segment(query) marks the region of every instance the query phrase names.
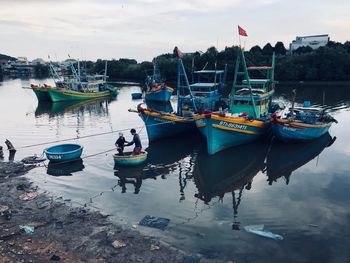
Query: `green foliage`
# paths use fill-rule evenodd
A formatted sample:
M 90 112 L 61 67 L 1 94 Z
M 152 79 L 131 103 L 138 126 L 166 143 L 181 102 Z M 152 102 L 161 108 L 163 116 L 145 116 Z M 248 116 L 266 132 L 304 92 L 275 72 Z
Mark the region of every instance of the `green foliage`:
M 286 49 L 283 43 L 284 42 L 280 42 L 280 41 L 276 43 L 274 49 L 274 50 L 277 56 L 278 55 L 285 55 L 286 53 Z
M 294 51 L 292 55 L 288 54 L 282 42 L 277 42 L 274 47 L 269 43 L 262 48 L 255 46 L 245 53 L 248 65 L 270 65 L 272 52 L 276 52 L 276 62 L 275 79 L 281 81 L 341 81 L 350 81 L 350 41 L 344 43 L 330 42 L 327 46 L 314 50 L 309 47 L 301 47 Z M 239 51 L 239 47 L 233 46 L 220 51 L 213 47 L 208 48 L 206 52 L 184 53 L 183 62 L 190 82 L 193 70 L 210 69 L 224 69 L 226 64 L 228 67 L 227 81 L 233 80 L 234 67 Z M 147 75 L 152 74 L 153 67 L 152 62 L 145 61 L 140 63 L 133 59 L 122 58 L 118 60 L 113 59 L 108 61 L 108 70 L 107 75 L 112 79 L 136 80 L 142 82 L 144 81 Z M 177 70 L 178 60 L 177 55 L 173 53 L 160 54 L 156 58 L 162 77 L 168 82 L 173 82 L 177 80 Z M 105 60 L 100 59 L 95 62 L 89 61 L 83 61 L 82 64 L 88 73 L 104 73 L 105 65 Z M 47 69 L 40 67 L 35 69 L 40 74 L 44 75 Z
M 7 55 L 1 54 L 0 54 L 0 60 L 7 60 L 14 61 L 17 59 L 15 58 Z

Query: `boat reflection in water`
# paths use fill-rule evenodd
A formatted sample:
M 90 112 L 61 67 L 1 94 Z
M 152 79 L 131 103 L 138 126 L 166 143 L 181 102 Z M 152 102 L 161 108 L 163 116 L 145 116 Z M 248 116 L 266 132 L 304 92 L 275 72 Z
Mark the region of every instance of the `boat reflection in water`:
M 195 197 L 201 199 L 205 204 L 209 204 L 213 198 L 218 197 L 221 201 L 225 194 L 229 192 L 232 196 L 232 198 L 234 213 L 234 220 L 232 228 L 239 231 L 240 224 L 237 220 L 238 208 L 241 202 L 244 189 L 247 190 L 251 190 L 253 179 L 259 172 L 265 168 L 265 161 L 264 163 L 268 148 L 267 142 L 259 141 L 252 143 L 238 146 L 224 151 L 212 156 L 208 155 L 205 148 L 201 149 L 197 156 L 194 168 L 194 180 L 198 191 L 195 195 Z M 236 197 L 237 193 L 234 191 L 238 191 L 238 196 Z
M 134 167 L 115 167 L 114 175 L 119 178 L 118 184 L 122 189 L 122 193 L 125 193 L 127 189 L 127 185 L 133 185 L 135 194 L 139 193 L 143 180 L 150 179 L 156 180 L 159 176 L 162 179 L 166 179 L 168 174 L 178 171 L 180 184 L 187 184 L 183 183 L 186 178 L 190 178 L 189 172 L 193 170 L 192 167 L 194 163 L 192 154 L 198 147 L 202 140 L 192 136 L 188 136 L 180 140 L 177 138 L 170 138 L 167 140 L 163 140 L 152 143 L 146 150 L 148 153 L 148 158 L 145 164 Z M 181 187 L 180 192 L 183 192 L 185 186 Z
M 39 102 L 35 112 L 35 117 L 40 117 L 44 115 L 48 115 L 49 117 L 53 117 L 59 115 L 63 115 L 66 113 L 88 112 L 100 116 L 104 116 L 108 115 L 108 104 L 112 101 L 109 99 L 95 99 L 93 100 L 83 101 L 79 102 L 73 101 L 66 101 L 50 103 L 51 102 Z
M 292 172 L 304 165 L 319 155 L 325 148 L 329 147 L 333 144 L 337 137 L 332 138 L 328 132 L 316 140 L 310 142 L 290 143 L 291 144 L 282 143 L 275 141 L 272 143 L 271 148 L 267 156 L 267 167 L 266 171 L 269 185 L 272 185 L 272 183 L 277 181 L 278 178 L 282 177 L 286 178 L 285 179 L 288 185 Z
M 62 163 L 55 163 L 49 162 L 47 169 L 47 173 L 48 175 L 57 176 L 72 176 L 74 172 L 75 173 L 83 170 L 85 167 L 81 158 L 77 159 L 78 160 Z

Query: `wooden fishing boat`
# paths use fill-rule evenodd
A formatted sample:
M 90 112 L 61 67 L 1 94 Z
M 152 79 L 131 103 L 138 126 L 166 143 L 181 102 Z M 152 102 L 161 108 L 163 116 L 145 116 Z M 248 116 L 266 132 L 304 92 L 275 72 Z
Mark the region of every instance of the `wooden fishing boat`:
M 145 84 L 146 88 L 145 100 L 148 101 L 165 102 L 169 102 L 169 101 L 174 90 L 174 89 L 166 85 L 164 81 L 161 77 L 160 71 L 157 64 L 156 60 L 154 58 L 153 63 L 153 74 L 147 77 Z
M 117 90 L 112 86 L 107 83 L 108 76 L 106 75 L 107 69 L 107 63 L 105 69 L 105 75 L 90 75 L 81 72 L 79 60 L 78 63 L 77 70 L 72 63 L 71 66 L 71 70 L 74 76 L 70 76 L 64 77 L 59 75 L 56 71 L 52 63 L 49 63 L 50 74 L 54 81 L 56 86 L 54 87 L 46 85 L 39 90 L 32 87 L 33 91 L 37 94 L 38 99 L 41 98 L 46 98 L 46 100 L 48 95 L 51 101 L 55 102 L 64 101 L 89 100 L 90 99 L 103 98 L 115 95 L 117 94 Z
M 44 152 L 49 160 L 52 162 L 67 162 L 76 160 L 80 158 L 84 147 L 78 144 L 59 144 L 61 145 L 56 145 L 51 147 L 44 150 Z
M 274 86 L 275 84 L 274 77 L 275 57 L 273 53 L 271 66 L 252 66 L 248 67 L 245 60 L 244 52 L 242 48 L 236 62 L 233 87 L 230 94 L 229 101 L 230 103 L 228 111 L 222 109 L 215 112 L 207 112 L 203 114 L 195 116 L 196 123 L 197 127 L 206 138 L 207 142 L 207 150 L 209 154 L 214 154 L 222 150 L 242 144 L 248 143 L 259 138 L 268 132 L 270 125 L 269 113 L 274 92 Z M 265 78 L 253 79 L 250 78 L 249 71 L 261 72 Z
M 169 101 L 174 90 L 174 89 L 168 86 L 163 84 L 163 85 L 154 84 L 150 90 L 148 91 L 146 91 L 145 97 L 146 101 L 150 101 L 167 102 Z
M 90 91 L 92 92 L 87 91 L 85 92 L 81 91 L 77 91 L 66 89 L 55 89 L 53 88 L 48 90 L 48 92 L 53 102 L 66 101 L 72 101 L 87 100 L 110 97 L 114 94 L 112 90 L 96 91 Z
M 51 98 L 48 92 L 48 89 L 51 88 L 51 87 L 45 84 L 46 85 L 39 85 L 31 84 L 31 88 L 35 94 L 38 100 L 38 101 L 42 102 L 43 101 L 51 101 Z
M 211 82 L 198 82 L 190 84 L 181 58 L 179 58 L 178 63 L 177 101 L 177 113 L 169 113 L 142 108 L 139 104 L 137 111 L 144 122 L 145 122 L 148 135 L 149 141 L 153 141 L 164 138 L 177 136 L 186 133 L 190 133 L 197 132 L 195 121 L 193 117 L 194 114 L 205 110 L 214 110 L 220 98 L 219 89 L 224 86 L 226 71 L 226 66 L 224 70 L 208 70 L 196 72 L 196 74 L 204 74 L 213 78 L 209 78 Z
M 177 114 L 158 111 L 148 109 L 144 108 L 139 104 L 137 111 L 142 119 L 145 123 L 148 136 L 150 142 L 158 140 L 164 138 L 177 136 L 181 134 L 187 133 L 196 132 L 196 127 L 195 122 L 193 118 L 189 117 L 178 116 Z
M 315 108 L 309 107 L 292 107 L 286 117 L 280 118 L 276 116 L 273 116 L 273 120 L 272 129 L 274 135 L 279 139 L 283 141 L 307 141 L 316 139 L 327 133 L 333 122 L 337 122 L 333 117 L 328 114 L 322 109 Z
M 147 158 L 148 153 L 145 151 L 144 151 L 140 153 L 142 154 L 134 155 L 133 152 L 125 152 L 124 155 L 113 154 L 115 165 L 120 166 L 134 166 L 139 165 L 145 162 Z

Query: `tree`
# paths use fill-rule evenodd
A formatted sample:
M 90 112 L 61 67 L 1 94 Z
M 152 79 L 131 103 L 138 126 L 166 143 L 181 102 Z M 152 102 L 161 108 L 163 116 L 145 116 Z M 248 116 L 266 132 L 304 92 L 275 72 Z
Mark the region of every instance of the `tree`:
M 275 45 L 274 49 L 276 54 L 279 55 L 285 55 L 286 53 L 286 49 L 283 43 L 284 42 L 278 41 Z
M 270 43 L 268 43 L 263 47 L 262 51 L 263 55 L 271 56 L 274 50 L 274 49 Z
M 260 46 L 256 45 L 252 47 L 249 52 L 254 53 L 262 53 L 262 48 L 261 50 Z

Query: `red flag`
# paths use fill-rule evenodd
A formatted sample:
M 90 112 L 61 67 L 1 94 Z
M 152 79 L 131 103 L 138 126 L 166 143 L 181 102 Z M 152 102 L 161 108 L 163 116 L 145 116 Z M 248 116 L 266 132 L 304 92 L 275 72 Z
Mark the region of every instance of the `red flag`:
M 247 37 L 248 36 L 246 31 L 238 25 L 238 32 L 240 36 L 244 36 Z

